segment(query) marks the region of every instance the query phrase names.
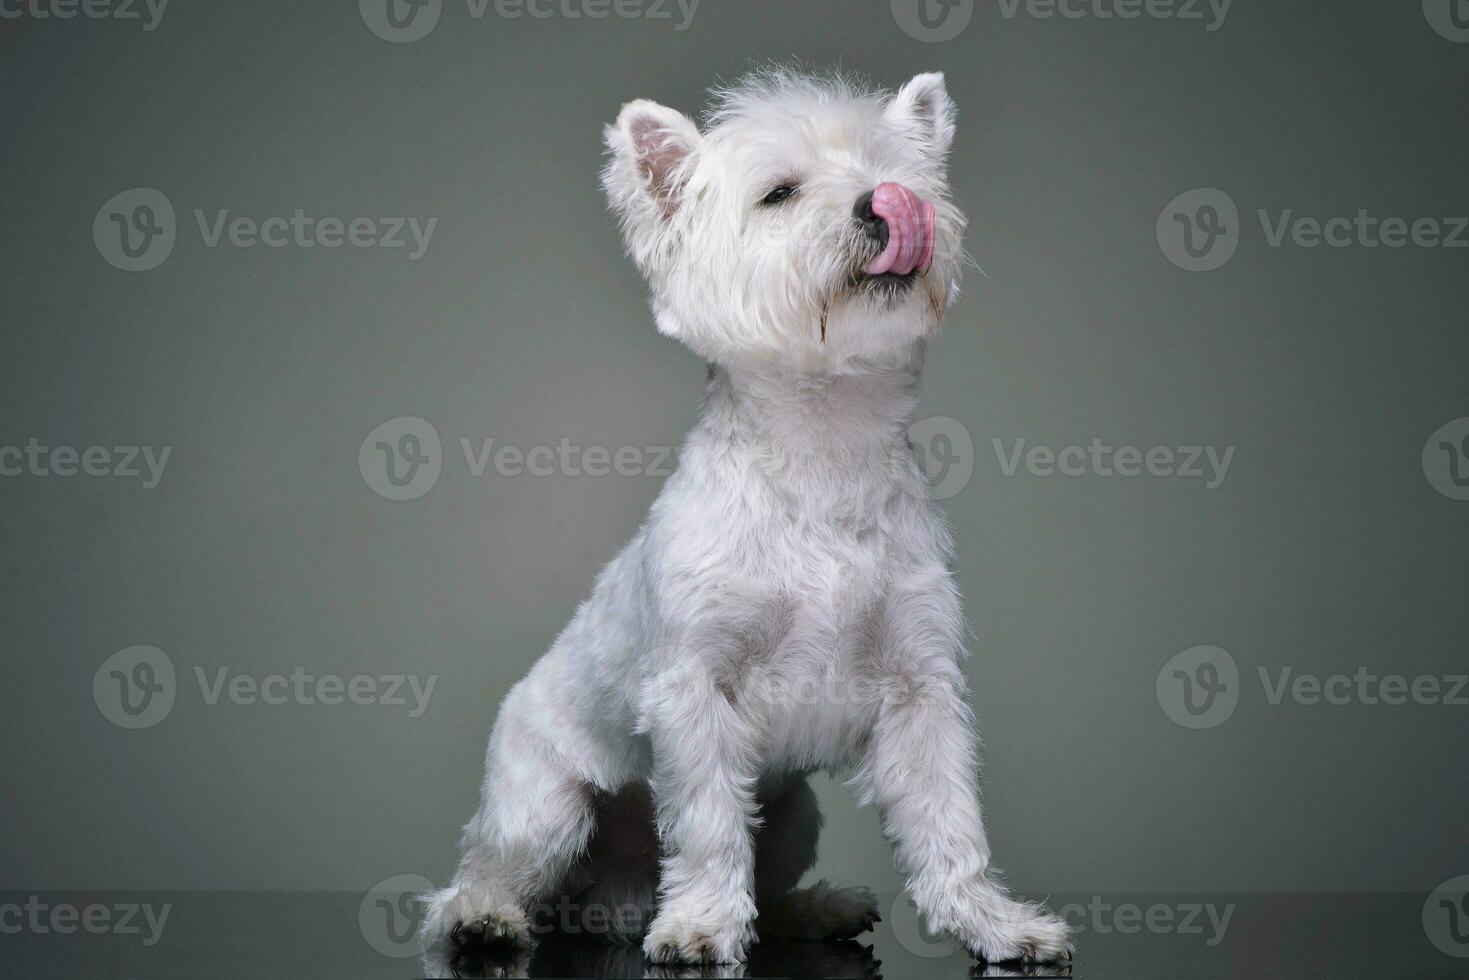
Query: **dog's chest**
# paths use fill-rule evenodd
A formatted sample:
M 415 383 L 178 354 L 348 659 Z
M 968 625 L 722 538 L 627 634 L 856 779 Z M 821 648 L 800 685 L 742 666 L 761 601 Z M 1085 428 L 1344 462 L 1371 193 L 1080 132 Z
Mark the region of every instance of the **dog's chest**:
M 882 598 L 869 588 L 848 587 L 817 596 L 786 596 L 776 607 L 775 632 L 743 667 L 739 678 L 740 706 L 763 732 L 765 764 L 768 768 L 802 770 L 846 765 L 864 738 L 877 704 L 877 686 L 872 683 L 875 639 L 882 614 Z
M 885 632 L 886 602 L 894 577 L 910 558 L 909 549 L 891 540 L 875 525 L 837 523 L 815 529 L 784 528 L 784 533 L 747 541 L 744 608 L 739 616 L 740 653 L 730 664 L 729 682 L 741 705 L 764 734 L 767 765 L 776 769 L 805 769 L 845 765 L 869 728 L 879 695 L 875 665 Z

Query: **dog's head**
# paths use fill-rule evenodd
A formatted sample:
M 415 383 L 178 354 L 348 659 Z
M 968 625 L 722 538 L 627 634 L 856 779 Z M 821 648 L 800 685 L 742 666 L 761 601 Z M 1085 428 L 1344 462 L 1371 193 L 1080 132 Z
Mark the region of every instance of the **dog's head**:
M 778 361 L 804 370 L 837 370 L 903 355 L 935 329 L 958 287 L 964 217 L 950 200 L 945 160 L 954 134 L 954 110 L 940 73 L 918 75 L 894 94 L 864 89 L 840 77 L 817 77 L 770 69 L 717 92 L 703 129 L 682 113 L 645 100 L 628 103 L 605 135 L 610 157 L 602 177 L 612 208 L 621 220 L 628 252 L 648 279 L 657 327 L 714 362 Z

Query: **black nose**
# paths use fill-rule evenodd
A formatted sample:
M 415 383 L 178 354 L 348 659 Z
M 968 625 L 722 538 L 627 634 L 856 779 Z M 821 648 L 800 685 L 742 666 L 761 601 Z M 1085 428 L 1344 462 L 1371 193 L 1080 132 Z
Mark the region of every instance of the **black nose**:
M 887 245 L 889 234 L 887 223 L 873 211 L 872 204 L 874 196 L 874 191 L 868 191 L 858 198 L 853 209 L 853 215 L 860 222 L 868 236 L 878 242 L 881 247 L 885 249 Z

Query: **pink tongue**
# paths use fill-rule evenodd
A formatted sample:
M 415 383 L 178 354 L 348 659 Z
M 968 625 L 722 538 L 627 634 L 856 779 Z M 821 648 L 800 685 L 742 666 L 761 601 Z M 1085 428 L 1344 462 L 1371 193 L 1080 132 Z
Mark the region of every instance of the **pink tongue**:
M 894 182 L 886 182 L 875 188 L 871 210 L 888 225 L 888 241 L 885 250 L 863 270 L 870 275 L 892 274 L 907 275 L 915 271 L 926 271 L 931 262 L 934 243 L 935 212 L 933 206 L 902 185 Z

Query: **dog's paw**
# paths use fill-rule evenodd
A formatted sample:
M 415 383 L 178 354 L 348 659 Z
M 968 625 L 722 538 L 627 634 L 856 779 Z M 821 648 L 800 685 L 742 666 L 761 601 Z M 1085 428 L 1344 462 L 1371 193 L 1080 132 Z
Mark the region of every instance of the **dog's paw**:
M 529 948 L 531 944 L 529 922 L 518 908 L 512 907 L 461 921 L 452 926 L 449 933 L 451 941 L 459 945 L 520 950 Z
M 426 942 L 433 942 L 446 937 L 454 946 L 512 950 L 530 949 L 532 943 L 530 921 L 525 912 L 518 904 L 487 889 L 457 884 L 427 897 L 425 916 L 421 931 Z
M 713 922 L 679 914 L 669 909 L 659 913 L 651 923 L 643 944 L 644 955 L 654 964 L 734 964 L 744 962 L 750 929 L 747 924 Z
M 761 937 L 808 941 L 824 941 L 849 939 L 871 929 L 881 918 L 876 898 L 869 889 L 861 887 L 838 888 L 823 880 L 808 888 L 794 890 L 762 907 L 757 927 Z
M 975 917 L 967 927 L 955 931 L 956 937 L 978 958 L 989 963 L 1057 963 L 1071 958 L 1072 946 L 1069 927 L 1064 920 L 1037 904 L 1006 900 Z

